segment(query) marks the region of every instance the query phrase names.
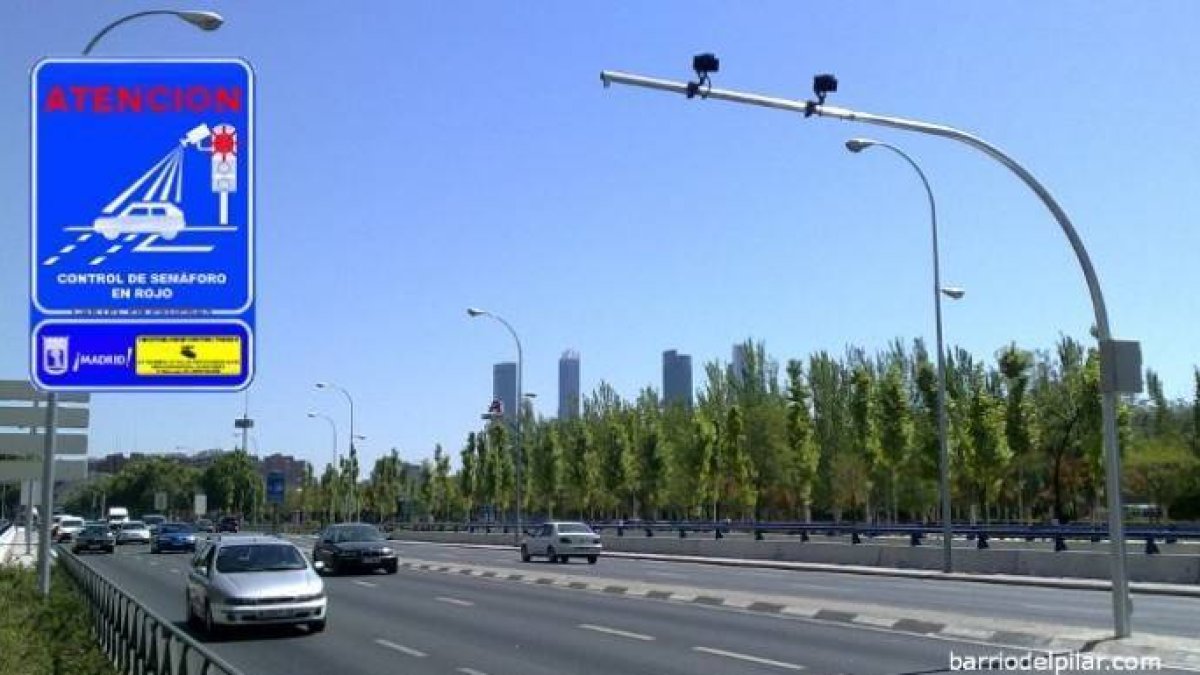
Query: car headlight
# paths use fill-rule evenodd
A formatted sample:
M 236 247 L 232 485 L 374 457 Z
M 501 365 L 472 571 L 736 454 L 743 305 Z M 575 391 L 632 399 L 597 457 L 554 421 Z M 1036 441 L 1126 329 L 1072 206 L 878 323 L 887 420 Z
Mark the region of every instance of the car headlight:
M 381 553 L 384 555 L 390 555 L 394 554 L 394 550 L 389 547 L 385 547 L 381 549 Z

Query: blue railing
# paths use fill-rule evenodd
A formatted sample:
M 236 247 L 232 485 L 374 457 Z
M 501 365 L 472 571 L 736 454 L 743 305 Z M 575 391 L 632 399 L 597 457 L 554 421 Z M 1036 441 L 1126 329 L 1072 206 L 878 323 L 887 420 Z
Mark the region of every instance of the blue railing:
M 663 535 L 685 538 L 691 535 L 709 535 L 718 540 L 732 534 L 745 534 L 762 541 L 767 535 L 797 537 L 807 542 L 814 536 L 848 538 L 851 544 L 861 544 L 863 540 L 879 537 L 906 537 L 910 546 L 919 546 L 928 535 L 941 536 L 941 524 L 889 524 L 805 522 L 620 521 L 593 521 L 588 524 L 599 533 L 621 537 L 634 536 L 652 537 Z M 975 542 L 978 549 L 988 549 L 992 539 L 1021 539 L 1029 542 L 1040 541 L 1053 542 L 1055 551 L 1069 550 L 1068 541 L 1100 542 L 1107 539 L 1107 527 L 1103 525 L 1079 524 L 1051 525 L 1001 524 L 964 524 L 952 524 L 952 534 Z M 1146 554 L 1160 553 L 1158 543 L 1174 544 L 1184 540 L 1200 540 L 1200 524 L 1175 525 L 1132 525 L 1125 528 L 1127 540 L 1144 540 Z M 513 522 L 436 522 L 397 524 L 396 529 L 414 531 L 515 534 L 518 530 Z M 525 524 L 526 529 L 539 526 L 540 520 Z

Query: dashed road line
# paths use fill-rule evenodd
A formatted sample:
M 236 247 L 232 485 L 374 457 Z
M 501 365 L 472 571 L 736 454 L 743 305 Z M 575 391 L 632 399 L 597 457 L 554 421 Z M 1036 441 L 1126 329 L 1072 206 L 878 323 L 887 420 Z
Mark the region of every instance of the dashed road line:
M 449 604 L 466 607 L 474 606 L 474 602 L 451 597 L 437 596 L 434 600 Z
M 101 255 L 96 257 L 89 261 L 89 265 L 94 266 L 99 264 L 104 261 L 106 256 Z
M 365 587 L 370 588 L 376 588 L 377 584 L 370 582 L 359 580 L 355 580 L 351 583 Z
M 133 234 L 129 234 L 125 237 L 123 241 L 126 243 L 131 242 L 137 238 L 138 234 L 134 233 Z
M 789 670 L 804 670 L 805 666 L 735 652 L 699 646 L 694 646 L 693 651 L 699 652 L 766 665 L 773 666 Z
M 56 255 L 48 258 L 43 262 L 43 266 L 50 266 L 56 263 L 60 258 L 60 256 Z
M 456 669 L 456 672 L 462 673 L 465 675 L 487 675 L 487 673 L 472 668 L 466 667 L 461 667 Z
M 123 244 L 114 244 L 107 249 L 106 254 L 110 255 L 114 254 L 118 252 L 123 248 Z
M 654 636 L 647 635 L 613 628 L 591 624 L 579 624 L 577 627 L 581 629 L 643 641 L 652 641 L 656 639 Z
M 386 648 L 418 658 L 423 658 L 428 656 L 427 654 L 418 650 L 402 645 L 397 644 L 383 639 L 374 639 L 375 643 Z

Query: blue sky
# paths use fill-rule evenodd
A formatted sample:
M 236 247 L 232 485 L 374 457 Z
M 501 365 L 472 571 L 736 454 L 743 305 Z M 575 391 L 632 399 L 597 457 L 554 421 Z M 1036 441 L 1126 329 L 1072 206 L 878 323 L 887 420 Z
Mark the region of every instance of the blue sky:
M 168 18 L 147 19 L 115 31 L 95 52 L 109 56 L 241 56 L 252 62 L 258 75 L 258 376 L 248 396 L 258 449 L 326 461 L 329 429 L 304 413 L 318 408 L 347 425 L 344 401 L 311 385 L 324 378 L 353 392 L 365 463 L 392 447 L 417 461 L 439 441 L 455 455 L 491 394 L 491 363 L 512 358 L 511 340 L 498 324 L 466 318 L 464 307 L 478 305 L 506 316 L 525 340 L 527 390 L 539 393 L 539 411 L 554 414 L 558 355 L 568 347 L 581 351 L 584 390 L 608 379 L 625 397 L 660 381 L 661 351 L 676 347 L 701 362 L 729 358 L 731 344 L 753 335 L 780 359 L 856 344 L 880 349 L 893 337 L 932 336 L 926 198 L 910 169 L 886 152 L 846 153 L 843 140 L 860 134 L 899 144 L 924 165 L 939 200 L 944 281 L 968 289 L 965 300 L 945 306 L 947 339 L 986 356 L 1008 341 L 1047 348 L 1061 332 L 1085 338 L 1092 313 L 1081 274 L 1065 238 L 1034 196 L 998 164 L 962 145 L 905 133 L 620 87 L 602 89 L 597 74 L 605 67 L 685 80 L 693 53 L 713 50 L 723 59 L 716 86 L 806 98 L 815 72 L 835 72 L 842 85 L 831 104 L 952 124 L 996 143 L 1032 169 L 1071 214 L 1101 276 L 1115 336 L 1142 340 L 1145 363 L 1161 373 L 1170 396 L 1188 395 L 1193 364 L 1199 363 L 1200 134 L 1198 3 L 1010 2 L 622 3 L 209 3 L 228 23 L 210 35 Z M 156 4 L 20 1 L 8 7 L 0 36 L 0 123 L 7 129 L 0 164 L 0 378 L 26 375 L 28 240 L 28 73 L 37 58 L 76 55 L 95 30 L 120 14 Z M 230 394 L 95 395 L 91 453 L 230 447 L 243 396 Z

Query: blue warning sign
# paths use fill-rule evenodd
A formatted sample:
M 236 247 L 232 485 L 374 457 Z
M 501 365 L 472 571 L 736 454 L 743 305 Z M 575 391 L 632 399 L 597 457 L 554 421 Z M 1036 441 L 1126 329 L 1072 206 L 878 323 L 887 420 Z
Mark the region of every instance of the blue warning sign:
M 31 375 L 43 389 L 126 390 L 234 390 L 246 387 L 253 375 L 254 277 L 254 87 L 252 69 L 241 60 L 47 59 L 34 68 L 31 91 L 32 125 Z M 177 345 L 181 351 L 177 364 L 167 352 Z M 233 353 L 238 354 L 238 367 L 231 366 Z M 238 347 L 224 343 L 236 336 Z

